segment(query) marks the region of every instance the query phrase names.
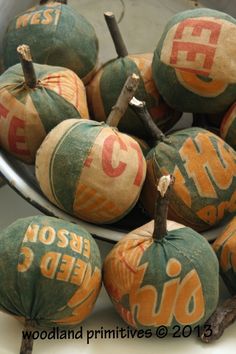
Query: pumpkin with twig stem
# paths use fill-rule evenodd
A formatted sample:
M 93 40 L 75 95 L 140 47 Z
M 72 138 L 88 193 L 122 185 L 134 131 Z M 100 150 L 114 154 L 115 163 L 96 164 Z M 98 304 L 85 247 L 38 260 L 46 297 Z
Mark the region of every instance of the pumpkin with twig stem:
M 162 325 L 168 327 L 168 333 L 172 333 L 178 325 L 181 329 L 185 326 L 195 326 L 203 324 L 217 307 L 219 280 L 217 258 L 208 242 L 199 234 L 191 229 L 175 223 L 167 224 L 167 214 L 168 204 L 171 197 L 170 190 L 173 179 L 169 176 L 162 176 L 158 184 L 155 217 L 154 222 L 145 225 L 131 232 L 118 242 L 106 257 L 103 266 L 103 279 L 105 287 L 116 309 L 125 322 L 136 328 L 148 328 L 155 329 Z
M 22 45 L 17 48 L 17 51 L 20 56 L 21 64 L 14 65 L 2 74 L 0 78 L 0 146 L 21 160 L 28 163 L 33 163 L 35 159 L 35 155 L 38 148 L 49 131 L 58 124 L 65 119 L 71 118 L 76 116 L 80 118 L 88 118 L 88 112 L 86 95 L 83 83 L 74 72 L 66 68 L 50 66 L 38 64 L 33 64 L 31 56 L 30 49 L 27 45 Z
M 150 139 L 152 139 L 153 147 L 148 154 L 146 158 L 147 162 L 147 174 L 141 196 L 141 200 L 145 209 L 153 216 L 155 203 L 156 187 L 156 181 L 164 174 L 173 174 L 176 181 L 173 190 L 169 208 L 169 218 L 191 227 L 198 231 L 206 230 L 236 215 L 236 152 L 226 143 L 221 138 L 210 132 L 201 128 L 193 127 L 181 130 L 166 136 L 153 123 L 144 103 L 134 99 L 131 102 L 131 106 L 139 116 L 150 132 Z
M 106 121 L 109 114 L 118 97 L 121 90 L 128 76 L 135 72 L 140 78 L 139 86 L 136 92 L 136 96 L 140 99 L 146 101 L 148 109 L 155 123 L 165 131 L 171 128 L 180 117 L 181 113 L 173 110 L 166 104 L 156 89 L 152 76 L 152 71 L 151 64 L 153 55 L 150 53 L 129 55 L 118 27 L 115 17 L 112 12 L 106 12 L 104 15 L 114 43 L 118 57 L 109 61 L 104 65 L 100 69 L 96 74 L 87 87 L 87 94 L 90 112 L 92 118 L 98 121 Z M 120 131 L 143 138 L 147 137 L 147 133 L 134 113 L 129 108 L 120 121 L 118 127 Z
M 38 328 L 48 328 L 59 327 L 64 328 L 76 326 L 84 320 L 91 312 L 101 287 L 101 262 L 100 253 L 96 243 L 90 234 L 80 226 L 55 218 L 43 216 L 35 216 L 18 220 L 0 232 L 0 310 L 13 316 L 24 323 L 26 331 L 32 331 Z M 33 340 L 23 338 L 22 343 L 21 354 L 28 354 L 32 353 Z
M 84 220 L 99 224 L 116 222 L 128 213 L 135 205 L 139 197 L 146 173 L 146 162 L 138 143 L 128 135 L 120 133 L 116 127 L 132 96 L 132 90 L 138 86 L 138 77 L 134 75 L 127 80 L 120 96 L 127 95 L 126 104 L 119 98 L 110 115 L 107 124 L 89 120 L 70 119 L 63 122 L 51 131 L 42 144 L 37 154 L 36 161 L 36 176 L 43 192 L 53 204 Z

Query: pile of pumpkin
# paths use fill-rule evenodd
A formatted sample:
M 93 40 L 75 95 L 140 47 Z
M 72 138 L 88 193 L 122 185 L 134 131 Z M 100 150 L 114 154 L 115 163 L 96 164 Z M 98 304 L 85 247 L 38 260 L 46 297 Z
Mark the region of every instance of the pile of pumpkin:
M 208 9 L 200 9 L 179 13 L 168 22 L 154 54 L 129 55 L 123 41 L 113 14 L 106 12 L 105 17 L 119 56 L 102 66 L 98 64 L 98 41 L 92 25 L 63 1 L 42 1 L 39 5 L 14 18 L 9 25 L 4 38 L 4 61 L 5 71 L 0 78 L 0 143 L 2 148 L 26 163 L 35 164 L 37 180 L 42 191 L 53 204 L 82 220 L 97 224 L 112 224 L 142 212 L 150 222 L 132 231 L 117 244 L 105 260 L 103 268 L 103 281 L 117 311 L 128 324 L 137 328 L 155 328 L 163 324 L 172 330 L 175 324 L 192 326 L 203 325 L 216 310 L 219 296 L 219 269 L 232 293 L 236 293 L 236 217 L 236 125 L 236 74 L 235 43 L 236 20 L 227 14 Z M 0 277 L 1 281 L 0 308 L 24 321 L 26 327 L 74 326 L 84 320 L 92 310 L 101 286 L 101 261 L 98 248 L 91 235 L 80 226 L 45 216 L 39 216 L 17 221 L 0 233 Z M 181 117 L 183 111 L 194 114 L 194 127 L 166 134 Z M 226 231 L 211 245 L 198 233 L 229 222 Z M 32 350 L 32 342 L 23 341 L 21 353 Z M 209 123 L 218 135 L 206 129 Z M 202 340 L 210 340 L 203 332 Z

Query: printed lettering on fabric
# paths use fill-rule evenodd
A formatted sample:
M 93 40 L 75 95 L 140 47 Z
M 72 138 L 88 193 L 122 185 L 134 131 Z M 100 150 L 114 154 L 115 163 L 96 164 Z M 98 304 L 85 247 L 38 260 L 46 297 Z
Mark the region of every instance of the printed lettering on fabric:
M 200 17 L 198 18 L 188 18 L 173 26 L 166 35 L 161 52 L 161 61 L 175 69 L 177 78 L 182 85 L 189 90 L 204 97 L 213 97 L 218 95 L 225 90 L 229 83 L 235 83 L 236 79 L 235 75 L 230 74 L 231 63 L 227 64 L 232 54 L 231 36 L 236 33 L 236 25 L 226 20 L 209 17 Z
M 153 285 L 142 285 L 144 281 L 146 272 L 149 264 L 145 263 L 140 265 L 140 261 L 146 248 L 151 244 L 147 242 L 136 241 L 136 246 L 135 248 L 135 240 L 122 243 L 116 248 L 107 262 L 111 263 L 109 268 L 114 271 L 113 276 L 110 274 L 105 274 L 107 280 L 108 278 L 110 283 L 105 285 L 109 287 L 109 291 L 115 304 L 117 310 L 125 321 L 134 327 L 138 323 L 145 326 L 156 326 L 163 325 L 170 326 L 174 319 L 179 323 L 183 325 L 196 323 L 205 315 L 205 305 L 201 281 L 195 268 L 191 270 L 181 278 L 182 266 L 179 260 L 171 257 L 167 262 L 165 271 L 169 279 L 163 285 L 161 294 Z M 128 308 L 122 305 L 122 298 L 128 294 Z

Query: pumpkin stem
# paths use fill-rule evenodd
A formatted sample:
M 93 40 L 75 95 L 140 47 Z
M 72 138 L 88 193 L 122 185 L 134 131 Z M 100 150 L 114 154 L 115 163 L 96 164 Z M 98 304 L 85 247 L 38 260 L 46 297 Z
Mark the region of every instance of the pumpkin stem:
M 128 77 L 125 83 L 116 103 L 115 106 L 113 106 L 111 111 L 108 117 L 106 122 L 109 126 L 113 127 L 117 127 L 121 119 L 125 113 L 128 107 L 130 101 L 134 95 L 138 87 L 140 78 L 139 77 L 139 76 L 133 73 L 132 75 Z
M 154 122 L 147 109 L 145 101 L 141 101 L 133 97 L 129 104 L 132 109 L 137 115 L 139 117 L 145 128 L 149 134 L 150 138 L 150 142 L 149 142 L 152 146 L 156 146 L 158 142 L 162 141 L 166 137 L 163 133 L 157 126 Z
M 222 305 L 219 305 L 215 311 L 207 321 L 204 325 L 204 328 L 201 335 L 201 340 L 206 343 L 209 343 L 220 338 L 222 335 L 225 329 L 230 325 L 236 320 L 236 295 L 231 298 L 227 299 Z
M 153 239 L 156 241 L 161 240 L 166 236 L 167 232 L 167 216 L 168 212 L 169 198 L 171 190 L 171 186 L 172 186 L 174 182 L 174 178 L 171 174 L 166 176 L 161 177 L 157 186 L 157 195 L 155 208 L 154 221 L 154 226 Z
M 28 45 L 21 45 L 17 47 L 17 51 L 19 54 L 20 59 L 24 75 L 25 79 L 25 83 L 29 88 L 33 89 L 36 87 L 37 83 L 36 73 L 35 72 L 31 55 L 30 48 Z
M 113 13 L 111 12 L 105 12 L 104 15 L 107 25 L 114 43 L 115 47 L 117 53 L 120 58 L 128 56 L 128 52 L 122 37 L 119 29 L 118 24 Z
M 23 334 L 22 336 L 22 341 L 21 345 L 20 354 L 31 354 L 33 349 L 33 339 L 31 335 L 31 338 L 23 338 Z M 31 333 L 33 328 L 32 321 L 27 319 L 26 319 L 25 322 L 24 332 L 28 332 L 30 335 L 30 331 Z
M 43 5 L 49 2 L 53 2 L 51 1 L 56 2 L 64 4 L 67 4 L 68 2 L 68 0 L 40 0 L 40 5 Z

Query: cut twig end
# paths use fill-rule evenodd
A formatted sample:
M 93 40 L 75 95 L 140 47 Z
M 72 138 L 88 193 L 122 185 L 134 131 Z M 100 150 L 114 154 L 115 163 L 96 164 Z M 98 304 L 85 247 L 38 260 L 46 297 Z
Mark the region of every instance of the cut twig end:
M 17 47 L 17 51 L 21 57 L 21 58 L 25 60 L 25 61 L 32 62 L 32 58 L 30 48 L 28 45 L 22 44 L 24 45 L 21 45 Z
M 114 17 L 114 13 L 110 11 L 106 11 L 105 13 L 104 11 L 104 16 L 106 17 L 110 17 L 108 18 L 113 17 Z
M 157 186 L 157 190 L 158 190 L 163 199 L 168 189 L 174 182 L 174 177 L 171 175 L 166 175 L 161 177 Z
M 137 108 L 142 108 L 146 106 L 146 105 L 145 101 L 141 101 L 139 100 L 135 97 L 133 97 L 130 102 L 130 104 L 129 102 L 130 106 L 139 107 Z

